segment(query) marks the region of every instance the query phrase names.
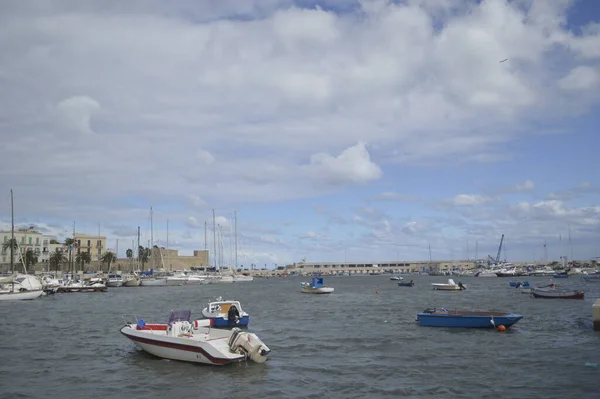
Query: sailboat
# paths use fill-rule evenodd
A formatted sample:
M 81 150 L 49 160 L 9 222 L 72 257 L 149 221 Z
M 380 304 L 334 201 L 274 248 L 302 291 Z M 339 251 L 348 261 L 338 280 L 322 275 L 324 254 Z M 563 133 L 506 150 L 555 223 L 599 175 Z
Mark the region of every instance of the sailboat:
M 30 300 L 35 299 L 41 296 L 43 292 L 43 287 L 41 281 L 35 276 L 27 274 L 24 258 L 17 243 L 17 249 L 21 255 L 20 256 L 24 271 L 24 274 L 19 273 L 15 273 L 14 266 L 14 250 L 13 243 L 15 242 L 14 233 L 14 216 L 13 193 L 11 188 L 11 236 L 10 255 L 11 275 L 0 278 L 0 301 L 5 300 Z
M 152 277 L 142 277 L 141 282 L 141 286 L 167 286 L 167 277 L 158 277 L 158 278 L 154 276 L 154 268 L 155 262 L 153 236 L 153 211 L 151 206 L 150 211 L 151 237 L 150 253 L 152 265 L 151 272 L 152 270 Z

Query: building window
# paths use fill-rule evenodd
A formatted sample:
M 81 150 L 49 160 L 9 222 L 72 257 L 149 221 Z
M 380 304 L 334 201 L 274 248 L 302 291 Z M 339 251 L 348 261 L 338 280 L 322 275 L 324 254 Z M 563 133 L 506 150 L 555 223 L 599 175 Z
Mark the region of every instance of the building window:
M 25 244 L 25 237 L 21 237 L 21 244 Z
M 87 244 L 88 249 L 91 245 L 91 240 L 88 240 L 87 243 Z
M 46 246 L 48 245 L 48 240 L 43 240 L 43 245 Z
M 36 245 L 40 245 L 40 241 L 39 237 L 36 237 Z
M 102 247 L 102 243 L 101 240 L 97 240 L 97 248 L 101 248 Z
M 29 237 L 28 242 L 29 245 L 33 244 L 32 243 L 32 237 Z

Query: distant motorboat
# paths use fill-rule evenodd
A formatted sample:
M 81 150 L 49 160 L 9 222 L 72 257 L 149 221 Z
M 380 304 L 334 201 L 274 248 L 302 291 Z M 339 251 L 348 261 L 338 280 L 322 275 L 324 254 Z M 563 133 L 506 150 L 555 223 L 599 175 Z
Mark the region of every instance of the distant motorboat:
M 432 283 L 433 289 L 436 290 L 453 291 L 457 291 L 466 290 L 467 287 L 460 282 L 459 283 L 455 283 L 453 279 L 448 279 L 448 283 Z
M 166 286 L 167 284 L 167 277 L 160 278 L 156 278 L 153 277 L 149 278 L 141 278 L 141 286 Z
M 414 284 L 413 280 L 408 281 L 410 282 L 406 282 L 402 281 L 398 282 L 398 286 L 403 286 L 410 287 L 414 286 Z
M 582 275 L 582 279 L 587 282 L 600 282 L 600 274 L 594 274 L 590 275 Z
M 220 296 L 213 301 L 209 302 L 207 306 L 202 311 L 202 316 L 213 321 L 212 325 L 216 327 L 230 327 L 248 326 L 249 322 L 249 314 L 244 311 L 239 301 L 233 300 L 224 300 Z
M 417 314 L 416 320 L 421 326 L 438 327 L 486 328 L 495 328 L 502 326 L 509 328 L 524 317 L 518 314 L 502 312 L 478 311 L 470 311 L 448 310 L 443 308 L 439 310 L 433 309 L 428 309 Z
M 320 294 L 328 294 L 334 291 L 334 287 L 328 287 L 325 283 L 325 279 L 322 277 L 313 277 L 312 282 L 301 282 L 301 293 Z
M 111 274 L 109 274 L 106 283 L 107 287 L 122 287 L 124 281 L 121 275 Z
M 394 280 L 398 281 L 403 280 L 403 277 L 399 276 L 392 276 L 391 275 L 390 280 Z
M 536 288 L 532 288 L 531 293 L 534 298 L 557 299 L 584 299 L 584 292 L 579 290 L 566 290 L 552 289 Z

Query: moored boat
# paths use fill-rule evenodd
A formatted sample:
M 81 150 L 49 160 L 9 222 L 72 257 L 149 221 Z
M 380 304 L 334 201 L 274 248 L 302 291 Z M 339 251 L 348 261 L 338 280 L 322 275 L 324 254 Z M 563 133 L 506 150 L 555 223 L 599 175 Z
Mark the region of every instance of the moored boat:
M 461 283 L 462 282 L 455 283 L 453 279 L 448 279 L 448 283 L 432 283 L 433 288 L 434 290 L 455 291 L 466 290 L 466 286 Z
M 596 273 L 597 274 L 587 275 L 582 275 L 582 279 L 587 282 L 600 282 L 600 274 Z
M 38 278 L 31 275 L 18 273 L 18 274 L 8 276 L 0 278 L 0 301 L 9 300 L 31 300 L 39 297 L 44 293 L 42 284 Z
M 301 282 L 301 292 L 305 293 L 318 294 L 325 294 L 332 293 L 335 289 L 332 287 L 328 287 L 325 283 L 325 279 L 322 277 L 313 277 L 312 282 Z
M 247 326 L 249 323 L 249 314 L 243 311 L 239 301 L 231 300 L 223 300 L 220 296 L 213 301 L 208 303 L 208 304 L 201 312 L 203 317 L 212 320 L 212 325 L 216 327 L 234 327 Z
M 502 326 L 509 328 L 524 317 L 518 314 L 502 312 L 480 311 L 470 311 L 448 310 L 443 308 L 439 310 L 433 309 L 428 309 L 417 314 L 416 320 L 421 326 L 438 327 L 452 327 L 475 328 L 494 328 Z
M 398 282 L 398 286 L 405 286 L 410 287 L 414 286 L 414 284 L 413 280 L 408 281 L 410 282 L 400 281 Z
M 270 350 L 255 334 L 235 328 L 230 330 L 216 329 L 206 325 L 203 320 L 190 321 L 191 311 L 171 312 L 167 324 L 149 324 L 142 320 L 135 319 L 135 322 L 128 322 L 120 329 L 121 333 L 131 340 L 144 351 L 161 358 L 198 363 L 221 365 L 244 361 L 249 359 L 257 363 L 262 363 L 266 361 Z
M 402 281 L 403 279 L 403 277 L 399 276 L 392 276 L 391 275 L 390 280 Z
M 531 291 L 532 296 L 536 298 L 555 299 L 584 299 L 584 292 L 580 290 L 564 290 L 556 289 L 536 288 L 532 288 Z

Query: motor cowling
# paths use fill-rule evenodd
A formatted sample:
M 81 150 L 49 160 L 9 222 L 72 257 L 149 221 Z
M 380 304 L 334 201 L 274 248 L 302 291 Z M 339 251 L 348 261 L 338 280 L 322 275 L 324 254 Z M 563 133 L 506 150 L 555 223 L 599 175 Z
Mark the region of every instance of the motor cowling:
M 249 359 L 257 363 L 264 363 L 267 359 L 270 350 L 255 334 L 243 331 L 238 328 L 234 328 L 231 336 L 229 342 L 230 349 L 234 352 L 244 354 Z

